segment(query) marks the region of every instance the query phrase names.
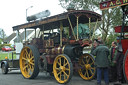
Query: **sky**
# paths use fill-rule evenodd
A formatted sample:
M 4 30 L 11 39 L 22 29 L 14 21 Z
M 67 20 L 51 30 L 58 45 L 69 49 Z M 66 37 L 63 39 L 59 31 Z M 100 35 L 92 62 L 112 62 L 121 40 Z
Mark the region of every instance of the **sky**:
M 51 16 L 62 13 L 66 10 L 62 8 L 59 4 L 59 0 L 0 0 L 0 28 L 2 28 L 5 32 L 8 37 L 12 32 L 13 34 L 13 30 L 12 27 L 18 25 L 23 24 L 27 22 L 26 19 L 26 9 L 28 9 L 27 14 L 28 16 L 41 12 L 45 10 L 49 10 L 51 12 Z M 31 6 L 33 6 L 32 8 L 28 8 Z

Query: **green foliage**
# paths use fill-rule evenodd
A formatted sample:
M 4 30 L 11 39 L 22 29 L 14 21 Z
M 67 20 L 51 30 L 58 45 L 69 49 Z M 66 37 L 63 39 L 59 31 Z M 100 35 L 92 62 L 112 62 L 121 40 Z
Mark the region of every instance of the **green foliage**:
M 72 5 L 73 7 L 74 5 L 74 9 L 81 9 L 90 10 L 94 11 L 94 7 L 95 8 L 99 6 L 98 2 L 99 3 L 101 2 L 98 0 L 58 0 L 60 1 L 60 5 L 64 8 L 66 9 Z
M 5 57 L 8 57 L 8 59 L 12 59 L 12 53 L 0 53 L 0 61 L 5 59 Z M 16 59 L 16 54 L 13 54 L 13 59 Z
M 115 16 L 111 16 L 112 20 L 111 25 L 112 23 L 112 28 L 114 28 L 116 26 L 120 26 L 122 23 L 122 12 L 121 7 L 116 8 L 112 9 L 114 10 L 112 14 Z
M 2 43 L 2 39 L 0 39 L 0 45 Z
M 5 44 L 0 44 L 0 51 L 4 45 Z
M 0 29 L 0 38 L 3 42 L 6 37 L 5 31 L 1 28 Z
M 120 36 L 118 34 L 114 34 L 111 32 L 109 36 L 108 35 L 106 42 L 105 40 L 105 44 L 109 47 L 111 47 L 111 44 L 113 41 L 117 42 L 116 38 L 118 37 L 116 36 Z

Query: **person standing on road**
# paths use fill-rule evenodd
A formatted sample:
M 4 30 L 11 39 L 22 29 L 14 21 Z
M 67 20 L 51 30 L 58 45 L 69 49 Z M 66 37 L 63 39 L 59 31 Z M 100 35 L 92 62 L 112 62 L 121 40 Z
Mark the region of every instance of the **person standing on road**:
M 117 48 L 117 43 L 116 42 L 112 42 L 110 50 L 109 63 L 110 61 L 109 74 L 110 74 L 109 77 L 110 81 L 116 81 L 117 77 L 116 63 L 114 61 L 116 60 Z
M 117 83 L 116 81 L 115 85 L 119 84 L 117 85 L 122 85 L 120 84 L 124 82 L 123 69 L 123 60 L 124 56 L 123 51 L 121 51 L 119 50 L 119 46 L 118 44 L 117 51 L 116 58 L 114 62 L 118 65 L 116 65 L 117 75 Z
M 108 58 L 109 54 L 109 50 L 107 46 L 103 45 L 103 42 L 101 41 L 97 41 L 97 46 L 93 51 L 92 53 L 95 57 L 96 55 L 95 62 L 97 69 L 97 85 L 101 85 L 102 72 L 103 70 L 104 74 L 105 85 L 109 85 L 109 79 L 108 72 L 109 62 Z

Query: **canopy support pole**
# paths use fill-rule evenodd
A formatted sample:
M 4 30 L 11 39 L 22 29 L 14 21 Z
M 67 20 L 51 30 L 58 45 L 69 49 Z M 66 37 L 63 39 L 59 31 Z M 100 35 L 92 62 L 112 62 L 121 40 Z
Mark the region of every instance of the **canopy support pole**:
M 93 33 L 91 39 L 92 40 L 94 36 L 94 33 L 97 27 L 98 23 L 98 18 L 94 28 Z
M 60 21 L 60 45 L 62 48 L 62 37 L 63 25 L 62 21 Z
M 36 37 L 36 28 L 35 30 L 35 39 Z
M 79 20 L 79 17 L 77 17 L 77 40 L 79 40 L 79 34 L 78 25 L 79 21 L 78 23 Z
M 26 41 L 26 27 L 25 29 L 25 43 Z
M 76 41 L 76 37 L 72 26 L 69 16 L 68 15 L 68 20 L 73 33 L 73 35 Z

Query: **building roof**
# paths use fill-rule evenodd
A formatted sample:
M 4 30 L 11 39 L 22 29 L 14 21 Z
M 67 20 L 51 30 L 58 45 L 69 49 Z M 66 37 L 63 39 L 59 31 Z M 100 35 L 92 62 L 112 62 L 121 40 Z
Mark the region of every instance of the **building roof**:
M 23 31 L 20 35 L 20 40 L 22 40 L 22 42 L 25 38 L 25 31 Z M 28 36 L 35 30 L 26 30 L 26 36 Z M 17 40 L 17 38 L 15 38 L 14 41 L 15 43 Z
M 16 35 L 16 33 L 13 33 L 5 39 L 4 42 L 10 42 Z

